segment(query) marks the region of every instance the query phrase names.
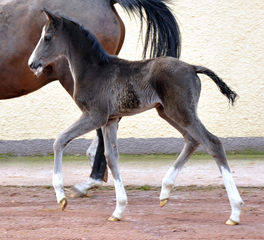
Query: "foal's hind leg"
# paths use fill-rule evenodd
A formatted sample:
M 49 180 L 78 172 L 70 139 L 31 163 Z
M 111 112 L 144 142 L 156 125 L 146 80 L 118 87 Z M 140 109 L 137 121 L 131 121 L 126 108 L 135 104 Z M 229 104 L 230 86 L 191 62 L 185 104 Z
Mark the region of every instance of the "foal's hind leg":
M 185 139 L 185 144 L 183 149 L 173 165 L 164 177 L 162 183 L 162 187 L 160 195 L 160 206 L 163 207 L 167 202 L 169 198 L 170 192 L 174 185 L 175 180 L 180 171 L 184 165 L 188 160 L 192 153 L 196 150 L 199 145 L 199 143 L 194 139 L 184 130 L 177 124 L 173 121 L 166 115 L 162 106 L 160 106 L 155 109 L 157 110 L 160 117 L 161 117 L 174 127 L 182 134 Z
M 90 177 L 85 181 L 79 184 L 74 185 L 74 187 L 73 187 L 68 195 L 70 197 L 84 197 L 89 189 L 100 187 L 103 183 L 103 181 L 107 182 L 108 178 L 108 173 L 107 164 L 105 160 L 104 151 L 104 143 L 101 129 L 97 129 L 97 135 L 95 139 L 93 141 L 86 153 L 91 162 L 92 167 L 92 171 Z
M 119 155 L 117 148 L 117 125 L 118 119 L 111 119 L 102 129 L 104 138 L 105 148 L 105 156 L 107 160 L 108 164 L 113 176 L 115 188 L 116 196 L 116 207 L 114 212 L 110 218 L 109 219 L 109 220 L 114 221 L 119 221 L 121 218 L 127 204 L 127 197 L 123 184 L 120 174 L 118 165 Z
M 93 167 L 95 158 L 96 152 L 98 145 L 98 134 L 97 134 L 90 145 L 86 152 L 86 154 L 88 158 L 90 161 L 91 166 Z
M 68 194 L 67 195 L 67 196 L 75 198 L 79 197 L 83 197 L 86 196 L 88 190 L 93 188 L 97 188 L 101 186 L 103 184 L 103 180 L 107 181 L 108 175 L 107 176 L 108 173 L 107 166 L 104 154 L 104 144 L 103 140 L 102 131 L 101 129 L 97 129 L 97 135 L 96 137 L 91 144 L 88 150 L 87 151 L 87 155 L 91 162 L 92 167 L 92 171 L 89 178 L 85 181 L 81 183 L 77 184 L 75 184 Z
M 104 143 L 101 129 L 97 129 L 97 135 L 91 144 L 86 153 L 87 156 L 90 160 L 92 167 L 92 171 L 90 177 L 85 181 L 79 184 L 74 185 L 74 187 L 73 187 L 68 195 L 70 197 L 82 197 L 86 195 L 88 190 L 94 188 L 100 187 L 103 183 L 104 182 L 102 181 L 107 182 L 108 178 L 108 172 L 107 165 L 104 154 Z
M 224 148 L 220 140 L 206 129 L 197 117 L 196 117 L 190 126 L 185 129 L 198 141 L 204 146 L 207 151 L 215 160 L 221 172 L 223 179 L 228 195 L 232 210 L 231 216 L 230 217 L 226 224 L 231 225 L 235 225 L 239 223 L 240 219 L 241 208 L 243 204 L 242 200 L 235 184 L 234 180 L 228 165 Z

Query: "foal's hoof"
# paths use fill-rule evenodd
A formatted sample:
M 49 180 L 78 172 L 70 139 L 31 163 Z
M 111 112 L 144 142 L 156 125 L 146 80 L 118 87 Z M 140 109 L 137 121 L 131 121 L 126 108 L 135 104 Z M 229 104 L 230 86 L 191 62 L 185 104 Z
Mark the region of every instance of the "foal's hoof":
M 66 195 L 67 197 L 74 198 L 82 198 L 86 196 L 86 193 L 80 192 L 77 188 L 73 187 L 72 187 Z
M 108 180 L 108 168 L 106 167 L 103 179 L 103 180 L 106 184 Z
M 66 208 L 67 204 L 67 198 L 66 197 L 62 199 L 61 199 L 59 203 L 60 206 L 62 211 Z
M 230 219 L 224 224 L 232 226 L 240 224 L 237 222 L 235 222 Z
M 160 200 L 160 207 L 162 207 L 167 203 L 169 199 L 162 199 L 164 200 Z
M 113 216 L 112 216 L 107 220 L 116 222 L 122 220 L 120 219 L 119 219 Z

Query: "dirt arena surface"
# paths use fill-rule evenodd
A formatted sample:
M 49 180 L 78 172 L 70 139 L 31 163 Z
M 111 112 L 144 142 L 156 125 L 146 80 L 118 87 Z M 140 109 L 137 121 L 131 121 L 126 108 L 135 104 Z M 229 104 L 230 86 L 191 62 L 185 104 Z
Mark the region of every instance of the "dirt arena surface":
M 161 156 L 163 163 L 140 159 L 140 165 L 138 160 L 131 162 L 130 159 L 121 160 L 120 164 L 121 174 L 125 183 L 128 197 L 128 205 L 120 222 L 111 222 L 107 220 L 113 212 L 115 207 L 115 194 L 110 173 L 108 183 L 99 189 L 89 191 L 89 196 L 81 199 L 70 198 L 66 210 L 62 212 L 56 202 L 53 188 L 49 187 L 51 182 L 53 164 L 51 159 L 46 161 L 37 158 L 23 159 L 2 158 L 0 168 L 1 175 L 0 180 L 0 239 L 25 240 L 55 240 L 59 239 L 100 240 L 122 239 L 126 240 L 141 239 L 264 239 L 264 162 L 262 157 L 256 157 L 244 159 L 233 159 L 229 162 L 241 196 L 245 203 L 241 215 L 241 224 L 234 226 L 228 226 L 224 224 L 229 217 L 231 212 L 230 205 L 218 170 L 214 162 L 198 158 L 190 161 L 183 170 L 176 181 L 176 187 L 172 190 L 170 201 L 161 209 L 159 205 L 159 196 L 161 179 L 173 161 Z M 70 161 L 66 158 L 63 166 L 65 183 L 67 187 L 86 179 L 90 170 L 86 159 Z
M 99 189 L 95 191 L 90 191 L 90 196 L 82 199 L 70 199 L 67 209 L 62 212 L 54 201 L 54 192 L 52 188 L 48 189 L 41 187 L 0 187 L 0 239 L 23 239 L 27 240 L 44 239 L 54 240 L 59 239 L 97 239 L 124 239 L 128 240 L 137 239 L 264 239 L 264 208 L 263 189 L 255 188 L 239 188 L 240 192 L 245 203 L 242 213 L 240 226 L 228 226 L 224 224 L 230 213 L 230 208 L 224 188 L 188 188 L 173 189 L 170 200 L 164 208 L 159 208 L 159 190 L 127 190 L 129 202 L 121 222 L 111 222 L 107 220 L 115 208 L 115 194 L 113 189 Z

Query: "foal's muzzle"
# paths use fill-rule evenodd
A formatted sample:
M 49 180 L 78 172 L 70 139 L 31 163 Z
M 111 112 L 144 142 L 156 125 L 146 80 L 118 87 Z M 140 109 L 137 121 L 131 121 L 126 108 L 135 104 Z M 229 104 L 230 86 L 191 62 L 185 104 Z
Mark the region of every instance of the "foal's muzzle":
M 41 74 L 41 73 L 43 69 L 43 67 L 42 63 L 38 63 L 38 64 L 34 62 L 29 63 L 31 62 L 28 63 L 30 69 L 36 74 L 34 75 L 38 75 Z

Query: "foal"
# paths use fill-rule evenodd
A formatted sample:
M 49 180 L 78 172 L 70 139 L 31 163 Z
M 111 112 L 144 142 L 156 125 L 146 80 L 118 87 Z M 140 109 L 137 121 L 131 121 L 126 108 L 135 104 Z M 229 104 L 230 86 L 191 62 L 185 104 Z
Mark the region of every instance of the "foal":
M 117 132 L 117 122 L 120 117 L 136 114 L 155 107 L 158 114 L 181 133 L 185 139 L 185 146 L 174 164 L 163 178 L 160 196 L 160 205 L 164 206 L 167 202 L 176 178 L 180 170 L 200 143 L 215 160 L 221 172 L 228 195 L 232 210 L 231 216 L 226 223 L 230 225 L 238 224 L 241 208 L 243 203 L 235 184 L 227 162 L 225 152 L 221 141 L 204 127 L 197 115 L 197 106 L 201 89 L 201 83 L 197 73 L 206 74 L 214 81 L 221 91 L 233 104 L 237 95 L 214 73 L 207 68 L 187 64 L 175 58 L 165 57 L 142 61 L 127 61 L 107 54 L 92 33 L 82 28 L 79 24 L 45 10 L 44 9 L 48 22 L 43 28 L 41 37 L 28 62 L 30 68 L 35 72 L 41 72 L 43 68 L 61 55 L 65 55 L 68 60 L 74 80 L 74 100 L 83 113 L 79 120 L 59 135 L 54 144 L 54 158 L 55 162 L 53 180 L 53 185 L 55 189 L 57 200 L 63 210 L 68 202 L 63 190 L 62 167 L 62 161 L 63 149 L 71 140 L 97 128 L 102 127 L 105 144 L 105 155 L 113 176 L 116 193 L 116 208 L 109 220 L 120 220 L 127 204 L 127 198 L 118 167 Z

